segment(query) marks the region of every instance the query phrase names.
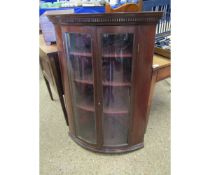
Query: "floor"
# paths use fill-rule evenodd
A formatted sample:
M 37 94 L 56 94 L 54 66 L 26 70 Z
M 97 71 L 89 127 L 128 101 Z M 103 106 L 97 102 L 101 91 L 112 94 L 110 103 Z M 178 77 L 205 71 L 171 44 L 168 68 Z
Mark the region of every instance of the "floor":
M 53 94 L 56 99 L 55 101 L 51 101 L 44 81 L 42 77 L 40 77 L 40 175 L 170 175 L 170 79 L 164 80 L 156 84 L 147 132 L 145 136 L 145 147 L 136 151 L 124 154 L 116 155 L 107 155 L 91 152 L 84 149 L 79 146 L 70 139 L 68 135 L 68 129 L 65 123 L 64 118 L 58 98 L 54 92 Z

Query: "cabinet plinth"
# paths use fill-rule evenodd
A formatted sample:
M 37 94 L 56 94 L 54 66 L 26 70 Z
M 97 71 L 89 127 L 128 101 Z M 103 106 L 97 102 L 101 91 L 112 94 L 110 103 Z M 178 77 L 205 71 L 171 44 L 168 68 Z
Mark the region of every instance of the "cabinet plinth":
M 156 25 L 162 14 L 161 12 L 138 13 L 94 14 L 68 14 L 68 12 L 53 12 L 51 11 L 47 13 L 48 18 L 54 23 L 56 31 L 58 51 L 66 103 L 66 107 L 69 121 L 69 133 L 72 139 L 81 146 L 90 150 L 105 153 L 117 153 L 135 150 L 144 146 L 143 142 L 147 121 L 148 104 L 152 74 L 152 62 L 154 46 L 155 30 Z

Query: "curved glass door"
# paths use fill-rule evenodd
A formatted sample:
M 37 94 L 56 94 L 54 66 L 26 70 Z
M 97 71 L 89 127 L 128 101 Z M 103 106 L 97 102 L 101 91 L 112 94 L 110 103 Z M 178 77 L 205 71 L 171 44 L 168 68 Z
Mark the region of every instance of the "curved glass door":
M 132 68 L 133 46 L 133 33 L 121 33 L 121 34 L 103 33 L 101 38 L 102 46 L 102 74 L 103 96 L 103 120 L 104 146 L 115 146 L 124 145 L 128 144 L 128 130 L 130 106 L 131 86 L 131 72 Z
M 71 91 L 72 89 L 72 97 L 73 109 L 76 132 L 76 136 L 87 142 L 95 144 L 96 142 L 95 116 L 94 97 L 94 88 L 93 73 L 92 54 L 91 35 L 87 33 L 64 33 L 64 42 L 67 58 L 69 72 Z

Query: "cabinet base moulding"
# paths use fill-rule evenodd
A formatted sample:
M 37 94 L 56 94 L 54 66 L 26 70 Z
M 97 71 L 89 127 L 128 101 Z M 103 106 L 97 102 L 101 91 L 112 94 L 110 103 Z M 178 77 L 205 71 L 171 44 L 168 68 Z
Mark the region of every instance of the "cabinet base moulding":
M 68 135 L 69 133 L 70 138 L 80 146 L 84 148 L 93 152 L 104 153 L 109 153 L 111 154 L 116 153 L 116 154 L 120 153 L 124 153 L 134 151 L 138 149 L 140 149 L 144 147 L 144 143 L 143 142 L 132 146 L 125 145 L 127 146 L 122 146 L 121 148 L 117 147 L 119 148 L 114 147 L 110 148 L 112 147 L 102 147 L 98 148 L 94 146 L 91 146 L 91 145 L 84 142 L 73 135 L 69 132 Z

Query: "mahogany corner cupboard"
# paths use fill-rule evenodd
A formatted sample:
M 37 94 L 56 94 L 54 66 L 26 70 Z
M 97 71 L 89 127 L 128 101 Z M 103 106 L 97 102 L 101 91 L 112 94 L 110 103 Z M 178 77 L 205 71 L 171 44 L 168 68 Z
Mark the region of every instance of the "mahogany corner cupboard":
M 156 25 L 161 16 L 163 12 L 132 13 L 116 13 L 94 14 L 72 14 L 65 11 L 50 11 L 46 14 L 53 23 L 56 31 L 57 43 L 64 93 L 65 101 L 69 124 L 69 134 L 74 141 L 85 148 L 93 151 L 107 153 L 114 153 L 125 152 L 135 150 L 144 146 L 144 136 L 148 119 L 149 99 L 152 74 L 152 62 L 153 56 Z

